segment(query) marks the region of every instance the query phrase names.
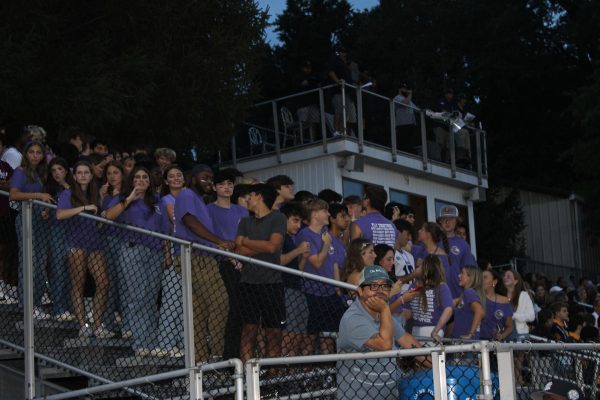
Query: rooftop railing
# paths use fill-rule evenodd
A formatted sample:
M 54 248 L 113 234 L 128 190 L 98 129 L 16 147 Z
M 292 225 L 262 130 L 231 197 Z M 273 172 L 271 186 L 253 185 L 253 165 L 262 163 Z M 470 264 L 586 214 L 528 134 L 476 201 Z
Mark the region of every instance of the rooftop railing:
M 479 125 L 464 122 L 458 113 L 437 113 L 395 100 L 369 90 L 369 86 L 359 86 L 345 83 L 325 86 L 256 104 L 232 141 L 229 149 L 221 154 L 223 162 L 235 163 L 246 158 L 271 154 L 280 162 L 282 152 L 300 147 L 319 144 L 324 153 L 328 153 L 328 144 L 339 139 L 351 140 L 357 143 L 359 153 L 363 152 L 366 145 L 377 147 L 389 152 L 391 161 L 396 162 L 400 156 L 420 159 L 425 171 L 431 162 L 449 167 L 454 178 L 458 171 L 474 174 L 481 180 L 487 176 L 486 133 Z

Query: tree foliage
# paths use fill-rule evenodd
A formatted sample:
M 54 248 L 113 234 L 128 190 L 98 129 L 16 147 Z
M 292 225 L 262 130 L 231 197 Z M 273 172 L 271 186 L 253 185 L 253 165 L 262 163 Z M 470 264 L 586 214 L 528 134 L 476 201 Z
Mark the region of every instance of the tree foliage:
M 206 0 L 201 2 L 180 0 L 88 1 L 71 2 L 56 0 L 45 1 L 26 0 L 3 2 L 0 8 L 0 107 L 3 118 L 16 118 L 45 126 L 53 133 L 67 126 L 79 126 L 116 144 L 159 143 L 181 148 L 194 144 L 215 147 L 233 133 L 233 121 L 240 120 L 257 93 L 256 77 L 266 18 L 253 0 L 228 1 Z

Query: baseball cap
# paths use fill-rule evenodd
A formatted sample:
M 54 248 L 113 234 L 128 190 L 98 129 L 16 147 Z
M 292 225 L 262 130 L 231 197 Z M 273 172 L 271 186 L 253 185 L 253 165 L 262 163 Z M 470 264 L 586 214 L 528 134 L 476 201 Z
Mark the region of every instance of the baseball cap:
M 378 280 L 385 280 L 386 283 L 393 284 L 393 281 L 389 277 L 388 273 L 383 267 L 376 265 L 371 265 L 373 266 L 368 266 L 363 269 L 360 276 L 359 282 L 359 286 L 365 284 L 370 284 Z
M 459 218 L 459 213 L 457 207 L 453 205 L 444 205 L 444 206 L 440 208 L 439 214 L 438 218 L 451 217 Z
M 574 384 L 567 381 L 563 380 L 556 379 L 556 380 L 548 382 L 545 386 L 543 391 L 535 392 L 531 394 L 531 399 L 536 400 L 543 400 L 545 394 L 550 394 L 562 396 L 570 400 L 582 400 L 585 398 L 579 387 Z

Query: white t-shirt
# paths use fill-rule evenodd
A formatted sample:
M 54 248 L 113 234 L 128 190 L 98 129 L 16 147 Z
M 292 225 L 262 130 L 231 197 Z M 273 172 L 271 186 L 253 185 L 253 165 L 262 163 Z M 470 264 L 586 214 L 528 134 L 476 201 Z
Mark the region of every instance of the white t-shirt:
M 415 269 L 415 263 L 413 255 L 410 253 L 401 249 L 395 251 L 394 260 L 395 273 L 396 277 L 401 277 L 412 273 Z M 407 291 L 410 285 L 403 285 L 401 290 L 401 294 Z M 405 282 L 410 284 L 411 282 Z

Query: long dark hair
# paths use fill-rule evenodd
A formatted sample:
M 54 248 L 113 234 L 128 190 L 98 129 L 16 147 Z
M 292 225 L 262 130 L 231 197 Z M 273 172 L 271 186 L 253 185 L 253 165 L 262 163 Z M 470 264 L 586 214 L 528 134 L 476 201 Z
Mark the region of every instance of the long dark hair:
M 426 311 L 428 306 L 427 300 L 426 291 L 431 289 L 435 292 L 434 301 L 434 307 L 440 304 L 440 291 L 439 286 L 446 281 L 445 273 L 440 258 L 434 254 L 430 254 L 423 259 L 422 272 L 421 280 L 423 284 L 424 288 L 419 294 L 421 307 L 423 311 Z
M 30 141 L 24 146 L 22 159 L 21 163 L 21 167 L 25 174 L 28 183 L 33 183 L 37 181 L 43 184 L 45 183 L 47 175 L 47 162 L 45 156 L 45 146 L 41 142 L 35 141 Z M 37 146 L 41 148 L 42 154 L 42 158 L 37 166 L 34 167 L 29 161 L 27 154 L 28 150 L 33 146 Z
M 171 170 L 176 169 L 182 172 L 183 176 L 183 187 L 185 187 L 185 174 L 182 168 L 176 164 L 172 164 L 166 168 L 163 173 L 163 184 L 161 187 L 161 191 L 160 196 L 162 197 L 168 194 L 170 194 L 170 189 L 168 185 L 164 184 L 164 181 L 166 181 L 168 174 Z
M 99 206 L 98 201 L 98 190 L 95 178 L 94 179 L 93 166 L 89 162 L 85 161 L 80 161 L 75 164 L 73 168 L 74 174 L 76 174 L 77 168 L 81 166 L 88 168 L 91 174 L 91 179 L 86 190 L 84 192 L 79 184 L 76 180 L 72 187 L 72 191 L 71 200 L 73 207 L 76 207 L 88 205 L 94 205 Z
M 365 266 L 362 259 L 362 253 L 368 246 L 372 246 L 372 242 L 367 239 L 361 238 L 356 238 L 349 243 L 346 256 L 344 263 L 343 274 L 342 281 L 346 281 L 347 277 L 353 272 L 360 272 Z
M 143 202 L 151 209 L 153 213 L 155 210 L 155 206 L 158 201 L 154 188 L 151 175 L 149 170 L 142 166 L 135 166 L 127 178 L 125 194 L 126 192 L 127 196 L 134 188 L 134 183 L 133 185 L 134 178 L 137 172 L 142 171 L 146 173 L 149 178 L 149 185 L 144 194 Z
M 449 265 L 451 265 L 450 250 L 448 239 L 445 233 L 439 224 L 432 222 L 427 222 L 422 226 L 427 232 L 431 234 L 432 240 L 436 243 L 442 242 L 443 248 L 447 255 Z
M 65 177 L 65 181 L 70 188 L 72 188 L 75 182 L 74 181 L 67 162 L 64 158 L 58 157 L 54 157 L 48 165 L 48 176 L 46 186 L 46 192 L 50 194 L 52 197 L 56 198 L 56 195 L 65 188 L 57 182 L 54 178 L 51 172 L 53 166 L 58 165 L 65 169 L 66 173 Z
M 122 175 L 121 191 L 120 194 L 122 198 L 124 194 L 123 190 L 125 185 L 126 176 L 123 165 L 120 161 L 115 160 L 111 160 L 111 161 L 107 163 L 104 169 L 103 175 L 103 179 L 107 182 L 108 181 L 107 176 L 107 172 L 109 167 L 111 166 L 116 168 L 119 169 Z M 115 195 L 114 194 L 114 188 L 113 186 L 109 184 L 107 193 L 111 196 Z

